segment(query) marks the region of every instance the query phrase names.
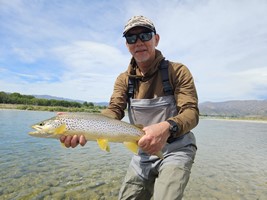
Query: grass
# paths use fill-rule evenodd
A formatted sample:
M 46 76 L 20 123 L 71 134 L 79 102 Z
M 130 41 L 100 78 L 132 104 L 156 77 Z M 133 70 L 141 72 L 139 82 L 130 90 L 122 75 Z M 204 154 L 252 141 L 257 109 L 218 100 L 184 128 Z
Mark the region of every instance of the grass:
M 267 123 L 267 116 L 212 116 L 207 115 L 203 116 L 200 116 L 200 118 L 205 119 L 215 119 L 230 120 L 239 120 L 254 121 L 266 121 Z
M 74 107 L 48 106 L 36 106 L 32 105 L 14 104 L 0 104 L 0 109 L 10 109 L 27 110 L 42 111 L 61 112 L 83 112 L 96 113 L 100 113 L 102 109 L 101 109 L 98 107 L 82 107 L 80 108 Z M 200 118 L 205 119 L 214 119 L 233 120 L 238 120 L 257 121 L 266 121 L 267 123 L 267 116 L 242 116 L 244 117 L 236 116 L 214 116 L 204 115 L 206 116 L 200 115 Z
M 26 110 L 43 111 L 60 112 L 85 112 L 96 113 L 100 113 L 101 111 L 102 110 L 98 108 L 100 107 L 80 107 L 82 108 L 74 107 L 70 107 L 52 106 L 40 106 L 32 105 L 14 104 L 0 104 L 0 109 L 11 109 Z

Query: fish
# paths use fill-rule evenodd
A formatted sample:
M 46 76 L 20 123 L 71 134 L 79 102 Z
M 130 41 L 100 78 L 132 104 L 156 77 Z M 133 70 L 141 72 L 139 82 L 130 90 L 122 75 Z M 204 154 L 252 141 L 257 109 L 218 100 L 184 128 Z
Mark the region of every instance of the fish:
M 138 144 L 137 144 L 140 138 L 146 134 L 142 129 L 144 127 L 141 125 L 133 125 L 129 123 L 119 120 L 113 118 L 99 113 L 96 114 L 92 113 L 61 113 L 51 118 L 43 121 L 42 121 L 31 126 L 35 131 L 29 133 L 29 135 L 34 137 L 49 138 L 59 139 L 61 136 L 76 135 L 84 135 L 87 141 L 97 141 L 100 148 L 105 151 L 110 152 L 109 142 L 123 143 L 126 147 L 134 153 L 137 154 L 139 149 Z M 163 155 L 161 151 L 154 154 L 163 160 Z

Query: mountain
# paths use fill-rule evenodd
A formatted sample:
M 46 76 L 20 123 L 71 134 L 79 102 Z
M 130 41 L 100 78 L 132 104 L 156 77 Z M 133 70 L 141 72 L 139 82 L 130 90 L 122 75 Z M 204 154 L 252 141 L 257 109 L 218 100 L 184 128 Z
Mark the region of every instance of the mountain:
M 267 100 L 231 100 L 233 101 L 215 102 L 208 102 L 200 103 L 199 106 L 200 114 L 204 116 L 208 115 L 209 116 L 216 116 L 237 117 L 267 117 Z M 65 98 L 52 96 L 48 95 L 33 95 L 34 97 L 39 98 L 49 99 L 62 100 L 75 102 L 84 103 L 84 101 Z M 93 101 L 94 105 L 101 106 L 108 106 L 109 102 L 94 102 Z
M 202 115 L 217 116 L 240 117 L 255 117 L 262 116 L 266 117 L 267 115 L 267 100 L 232 100 L 234 101 L 216 102 L 208 102 L 200 103 L 199 106 L 200 114 Z
M 80 100 L 76 100 L 72 99 L 59 97 L 47 95 L 31 95 L 35 97 L 35 98 L 44 99 L 50 99 L 48 100 L 52 99 L 57 100 L 61 100 L 73 102 L 84 103 L 85 101 Z
M 267 117 L 267 99 L 265 100 L 236 100 L 220 102 L 204 102 L 199 104 L 199 106 L 200 114 L 204 116 L 208 115 L 209 116 L 216 116 L 237 117 Z M 33 95 L 34 97 L 39 98 L 49 99 L 62 100 L 75 102 L 84 103 L 84 101 L 65 98 L 52 96 L 48 95 Z M 93 101 L 94 105 L 103 106 L 108 106 L 109 102 L 94 102 Z
M 109 104 L 109 102 L 94 102 L 93 104 L 97 106 L 108 106 Z
M 47 95 L 32 95 L 36 98 L 44 99 L 48 99 L 61 100 L 73 102 L 84 103 L 85 101 L 66 98 L 59 97 Z M 99 106 L 108 106 L 109 102 L 93 102 L 94 105 Z

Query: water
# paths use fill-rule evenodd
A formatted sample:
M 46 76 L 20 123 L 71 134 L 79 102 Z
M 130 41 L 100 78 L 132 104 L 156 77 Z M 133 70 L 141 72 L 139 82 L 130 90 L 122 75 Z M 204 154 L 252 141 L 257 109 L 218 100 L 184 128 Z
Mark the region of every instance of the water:
M 21 111 L 13 110 L 0 110 L 0 195 L 0 199 L 63 199 L 109 199 L 117 199 L 119 189 L 131 157 L 132 153 L 121 144 L 111 143 L 111 153 L 107 153 L 100 150 L 95 142 L 88 142 L 86 146 L 73 149 L 62 148 L 59 141 L 32 137 L 27 134 L 31 130 L 30 125 L 55 115 L 55 113 L 49 112 Z M 267 123 L 214 120 L 202 119 L 194 131 L 197 139 L 198 150 L 191 174 L 191 178 L 185 191 L 184 200 L 195 200 L 232 199 L 263 200 L 267 199 L 267 163 L 266 159 L 267 147 Z
M 267 162 L 266 158 L 267 150 L 267 123 L 263 123 L 239 121 L 205 120 L 202 120 L 195 131 L 196 133 L 198 144 L 198 151 L 190 182 L 186 191 L 185 199 L 234 199 L 232 200 L 241 199 L 253 200 L 262 199 L 267 199 Z

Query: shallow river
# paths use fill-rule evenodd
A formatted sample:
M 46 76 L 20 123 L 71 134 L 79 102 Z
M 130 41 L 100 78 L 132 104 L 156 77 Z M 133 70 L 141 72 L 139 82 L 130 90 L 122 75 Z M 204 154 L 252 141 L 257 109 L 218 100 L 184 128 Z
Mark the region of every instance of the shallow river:
M 30 125 L 55 115 L 51 112 L 44 112 L 9 110 L 0 110 L 0 200 L 15 199 L 63 199 L 93 199 L 109 200 L 117 199 L 120 186 L 130 160 L 132 153 L 121 144 L 111 143 L 111 152 L 107 153 L 100 150 L 95 142 L 88 142 L 86 146 L 73 149 L 62 148 L 58 140 L 54 140 L 30 137 L 27 133 L 31 130 Z M 242 199 L 246 200 L 267 200 L 267 123 L 255 122 L 216 120 L 201 119 L 199 125 L 193 131 L 197 139 L 198 149 L 197 155 L 192 169 L 191 178 L 186 189 L 184 197 L 185 200 L 211 200 L 215 199 L 230 200 Z

